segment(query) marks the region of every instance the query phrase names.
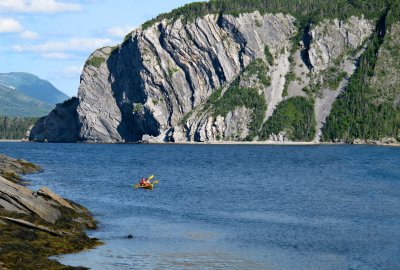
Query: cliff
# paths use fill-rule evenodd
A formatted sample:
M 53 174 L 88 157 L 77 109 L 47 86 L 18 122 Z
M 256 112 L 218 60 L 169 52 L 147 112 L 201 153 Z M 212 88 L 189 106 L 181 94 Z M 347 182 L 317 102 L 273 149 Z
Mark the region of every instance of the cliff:
M 399 41 L 394 33 L 398 30 L 398 19 L 395 4 L 386 5 L 382 0 L 366 8 L 356 8 L 348 3 L 321 4 L 321 9 L 326 5 L 332 5 L 330 15 L 315 18 L 312 11 L 305 15 L 298 10 L 273 5 L 266 1 L 257 1 L 242 3 L 238 1 L 213 1 L 189 5 L 148 22 L 128 35 L 121 45 L 98 49 L 87 60 L 82 75 L 77 99 L 59 106 L 48 116 L 40 120 L 32 130 L 29 138 L 34 141 L 132 142 L 143 141 L 155 142 L 216 141 L 336 141 L 351 142 L 355 140 L 399 140 L 400 116 L 399 106 L 400 92 L 395 83 L 387 83 L 399 75 L 400 70 L 395 63 Z M 378 102 L 384 125 L 381 132 L 363 132 L 357 121 L 349 122 L 347 118 L 356 118 L 353 112 L 366 115 Z M 368 107 L 363 109 L 354 99 L 348 107 L 341 104 L 352 85 L 366 85 L 374 95 L 363 103 Z M 361 130 L 351 135 L 349 130 L 354 130 L 353 125 Z M 241 4 L 246 9 L 231 12 Z M 359 66 L 365 57 L 366 70 Z M 392 63 L 389 70 L 385 63 Z M 364 78 L 361 82 L 356 79 L 360 76 Z M 347 14 L 339 14 L 340 8 Z M 388 82 L 383 86 L 380 81 Z M 301 7 L 301 1 L 295 6 Z

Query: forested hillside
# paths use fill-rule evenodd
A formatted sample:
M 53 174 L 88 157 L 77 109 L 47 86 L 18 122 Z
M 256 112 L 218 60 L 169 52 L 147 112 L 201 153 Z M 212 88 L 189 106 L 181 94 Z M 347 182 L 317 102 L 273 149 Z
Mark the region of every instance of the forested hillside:
M 50 105 L 54 105 L 70 98 L 65 94 L 53 86 L 49 81 L 41 79 L 37 76 L 29 73 L 19 72 L 12 72 L 10 73 L 0 73 L 0 84 L 14 87 L 17 91 L 21 93 L 34 99 Z
M 400 69 L 399 61 L 400 51 L 400 7 L 398 3 L 393 3 L 387 13 L 384 13 L 377 23 L 375 32 L 365 52 L 361 57 L 357 70 L 351 78 L 347 89 L 338 97 L 323 129 L 323 140 L 330 141 L 352 142 L 356 139 L 367 140 L 381 140 L 385 138 L 392 138 L 400 141 L 400 85 L 399 81 Z
M 30 118 L 12 117 L 8 117 L 0 116 L 0 139 L 12 139 L 19 140 L 25 138 L 26 138 L 26 133 L 31 125 L 32 125 L 39 119 L 37 118 Z
M 10 73 L 0 73 L 0 116 L 23 117 L 40 117 L 46 115 L 53 109 L 55 104 L 60 103 L 68 99 L 68 96 L 53 86 L 49 81 L 41 79 L 38 77 L 32 74 L 20 72 L 12 72 Z
M 54 106 L 33 98 L 22 93 L 12 87 L 0 84 L 0 116 L 27 117 L 37 117 L 45 115 L 51 110 Z

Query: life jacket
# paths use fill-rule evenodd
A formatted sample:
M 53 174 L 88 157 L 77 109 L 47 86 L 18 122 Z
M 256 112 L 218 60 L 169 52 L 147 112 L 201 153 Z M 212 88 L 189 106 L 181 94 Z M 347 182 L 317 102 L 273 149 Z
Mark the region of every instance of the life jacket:
M 141 179 L 143 180 L 140 180 L 140 185 L 145 185 L 145 180 Z

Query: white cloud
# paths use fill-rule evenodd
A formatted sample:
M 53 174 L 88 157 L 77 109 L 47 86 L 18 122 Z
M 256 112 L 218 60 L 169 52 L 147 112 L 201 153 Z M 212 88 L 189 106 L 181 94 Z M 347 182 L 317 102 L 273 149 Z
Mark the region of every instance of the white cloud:
M 70 66 L 68 67 L 63 70 L 63 74 L 65 74 L 67 76 L 75 77 L 80 75 L 82 73 L 83 67 L 84 66 Z
M 120 27 L 114 27 L 107 29 L 108 36 L 109 35 L 113 37 L 117 37 L 120 38 L 124 37 L 129 33 L 135 29 L 137 27 L 131 26 L 124 26 Z
M 82 9 L 81 5 L 76 3 L 71 3 L 61 2 L 57 0 L 0 0 L 0 12 L 8 12 L 31 13 L 52 13 L 63 12 L 78 11 Z
M 50 75 L 51 78 L 61 80 L 75 80 L 79 79 L 80 75 L 82 74 L 83 66 L 75 65 L 73 66 L 68 66 L 62 69 L 58 70 L 54 70 Z
M 12 18 L 1 18 L 0 16 L 0 33 L 15 33 L 13 34 L 19 33 L 19 37 L 23 39 L 28 39 L 32 40 L 34 39 L 38 39 L 39 37 L 38 33 L 37 33 L 33 31 L 24 30 L 23 26 L 21 25 L 19 21 Z
M 103 47 L 107 45 L 111 45 L 115 43 L 112 39 L 88 38 L 72 38 L 65 41 L 51 41 L 40 44 L 32 45 L 21 45 L 19 44 L 12 47 L 13 51 L 18 52 L 30 52 L 47 54 L 52 53 L 59 53 L 67 51 L 73 51 L 82 52 L 91 51 L 96 49 L 100 47 Z
M 53 52 L 49 53 L 43 53 L 40 55 L 44 58 L 51 59 L 70 59 L 71 57 L 71 56 L 65 53 L 61 52 Z
M 26 30 L 27 31 L 23 31 L 19 36 L 23 39 L 25 39 L 32 40 L 39 39 L 39 34 L 35 32 Z
M 0 18 L 0 33 L 18 33 L 22 31 L 23 31 L 23 27 L 21 25 L 17 20 L 9 18 Z

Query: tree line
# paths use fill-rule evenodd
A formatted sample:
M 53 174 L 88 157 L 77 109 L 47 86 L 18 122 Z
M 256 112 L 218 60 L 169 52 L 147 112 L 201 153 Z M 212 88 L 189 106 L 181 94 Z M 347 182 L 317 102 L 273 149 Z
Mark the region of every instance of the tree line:
M 176 9 L 168 13 L 164 13 L 151 20 L 144 23 L 142 28 L 146 28 L 163 19 L 177 19 L 181 17 L 185 20 L 191 20 L 209 14 L 228 14 L 237 15 L 244 13 L 253 12 L 257 10 L 263 13 L 278 13 L 291 14 L 302 21 L 317 22 L 326 18 L 334 18 L 345 19 L 353 15 L 358 16 L 363 15 L 368 18 L 377 18 L 387 7 L 387 0 L 377 0 L 373 1 L 367 0 L 337 0 L 333 1 L 321 0 L 212 0 L 208 2 L 200 2 L 192 3 Z M 396 2 L 396 0 L 391 1 Z
M 369 139 L 380 140 L 384 138 L 394 138 L 400 141 L 400 108 L 389 99 L 377 102 L 375 94 L 377 90 L 372 87 L 370 83 L 371 79 L 375 74 L 375 68 L 381 46 L 384 41 L 386 32 L 390 27 L 393 22 L 398 22 L 400 18 L 400 9 L 393 9 L 394 5 L 398 8 L 398 3 L 393 3 L 390 9 L 378 20 L 375 32 L 366 50 L 361 57 L 356 72 L 350 79 L 348 87 L 338 98 L 335 102 L 331 112 L 323 128 L 323 140 L 328 141 L 333 141 L 352 142 L 356 139 L 368 140 Z M 398 93 L 400 89 L 390 89 Z
M 26 137 L 26 133 L 30 126 L 34 124 L 35 124 L 38 119 L 39 118 L 23 117 L 14 117 L 0 116 L 0 139 L 13 139 L 18 140 Z

